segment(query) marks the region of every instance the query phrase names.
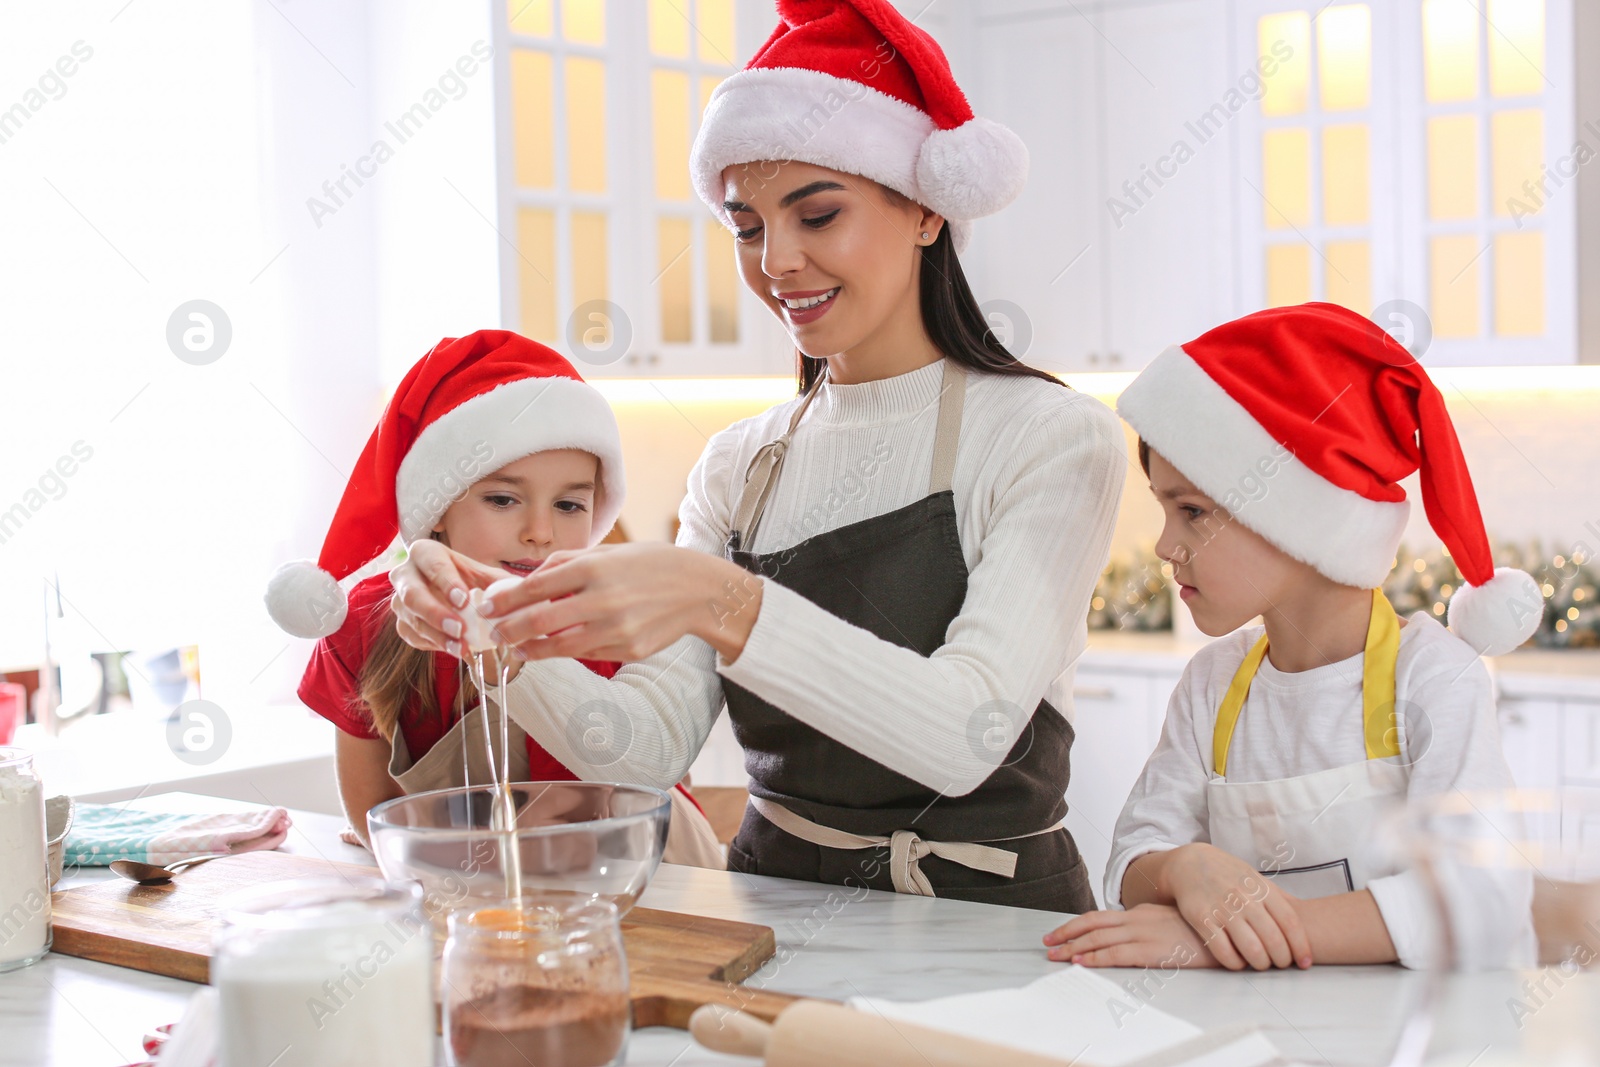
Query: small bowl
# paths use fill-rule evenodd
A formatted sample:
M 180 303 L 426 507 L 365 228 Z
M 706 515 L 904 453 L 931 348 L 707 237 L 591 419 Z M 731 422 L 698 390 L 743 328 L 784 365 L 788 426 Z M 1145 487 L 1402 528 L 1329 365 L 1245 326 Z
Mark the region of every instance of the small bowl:
M 386 879 L 415 880 L 423 885 L 426 908 L 442 932 L 446 915 L 462 907 L 504 901 L 508 895 L 506 859 L 520 857 L 522 893 L 525 898 L 596 898 L 614 903 L 620 916 L 626 915 L 647 887 L 660 862 L 668 830 L 671 801 L 667 793 L 650 787 L 592 782 L 514 783 L 511 788 L 516 814 L 512 832 L 490 829 L 495 787 L 477 786 L 430 791 L 390 800 L 371 809 L 368 819 L 372 851 Z
M 61 880 L 63 870 L 64 843 L 72 825 L 75 808 L 73 799 L 69 794 L 46 798 L 45 804 L 49 877 L 52 888 Z

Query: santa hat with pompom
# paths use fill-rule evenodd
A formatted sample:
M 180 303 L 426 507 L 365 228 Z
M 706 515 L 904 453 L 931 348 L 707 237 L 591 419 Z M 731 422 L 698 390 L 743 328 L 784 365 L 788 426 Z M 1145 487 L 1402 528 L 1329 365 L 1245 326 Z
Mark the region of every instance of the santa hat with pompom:
M 399 536 L 405 543 L 427 536 L 444 512 L 479 479 L 525 456 L 553 449 L 579 449 L 600 459 L 590 544 L 598 543 L 612 529 L 623 503 L 625 488 L 618 426 L 608 402 L 558 352 L 509 331 L 480 331 L 461 338 L 441 340 L 401 381 L 357 462 L 316 561 L 302 560 L 283 565 L 270 580 L 265 600 L 271 617 L 289 634 L 313 639 L 335 633 L 345 621 L 346 597 L 338 582 L 371 562 Z
M 1235 320 L 1158 356 L 1121 395 L 1117 410 L 1147 444 L 1246 527 L 1336 582 L 1359 587 L 1379 587 L 1387 576 L 1409 516 L 1409 503 L 1399 480 L 1418 470 L 1425 513 L 1467 583 L 1449 601 L 1448 624 L 1457 635 L 1484 655 L 1499 655 L 1518 647 L 1536 631 L 1543 613 L 1542 592 L 1529 574 L 1510 568 L 1496 568 L 1465 459 L 1442 396 L 1413 355 L 1370 320 L 1337 305 L 1315 303 L 1263 311 Z
M 801 161 L 872 179 L 947 218 L 958 253 L 967 245 L 971 220 L 1001 210 L 1020 193 L 1028 173 L 1028 152 L 1016 134 L 1002 125 L 975 116 L 938 44 L 885 0 L 778 0 L 779 25 L 744 70 L 723 80 L 710 97 L 691 155 L 691 172 L 698 195 L 725 221 L 723 171 L 728 166 L 764 161 Z

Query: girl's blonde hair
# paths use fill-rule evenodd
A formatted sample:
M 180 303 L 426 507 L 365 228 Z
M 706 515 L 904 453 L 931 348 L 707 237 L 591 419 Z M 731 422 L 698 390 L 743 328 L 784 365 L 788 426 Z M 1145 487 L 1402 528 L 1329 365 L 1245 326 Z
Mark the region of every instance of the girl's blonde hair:
M 395 617 L 386 599 L 375 604 L 372 610 L 381 611 L 386 616 L 358 674 L 359 698 L 373 727 L 383 739 L 392 743 L 395 731 L 408 707 L 415 700 L 419 717 L 425 720 L 441 716 L 436 687 L 435 653 L 410 646 L 398 635 Z M 450 722 L 476 700 L 476 688 L 468 673 L 458 669 L 460 680 Z

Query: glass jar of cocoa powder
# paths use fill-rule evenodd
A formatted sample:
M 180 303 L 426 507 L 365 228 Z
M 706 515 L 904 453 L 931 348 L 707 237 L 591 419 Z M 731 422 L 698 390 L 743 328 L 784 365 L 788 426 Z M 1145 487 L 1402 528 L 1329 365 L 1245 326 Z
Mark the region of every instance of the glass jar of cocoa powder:
M 611 903 L 586 898 L 576 901 L 528 897 L 450 914 L 442 967 L 445 1044 L 453 1067 L 603 1067 L 623 1063 L 631 1022 L 628 973 L 617 909 Z

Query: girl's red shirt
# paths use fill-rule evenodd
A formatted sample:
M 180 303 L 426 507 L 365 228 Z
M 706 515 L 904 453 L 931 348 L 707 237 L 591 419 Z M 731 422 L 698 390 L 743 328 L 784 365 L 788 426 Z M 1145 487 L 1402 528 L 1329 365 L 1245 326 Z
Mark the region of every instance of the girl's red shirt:
M 349 590 L 347 616 L 339 631 L 317 642 L 298 689 L 298 696 L 307 706 L 350 735 L 366 739 L 379 738 L 359 691 L 359 674 L 383 626 L 388 625 L 392 587 L 386 573 L 366 579 Z M 401 715 L 399 726 L 413 761 L 419 760 L 443 737 L 453 723 L 452 711 L 465 664 L 446 653 L 434 653 L 435 694 L 439 713 L 424 716 L 420 700 L 414 700 Z M 526 740 L 530 764 L 529 781 L 577 780 L 575 775 L 530 737 Z M 602 677 L 612 678 L 622 664 L 616 662 L 579 660 L 581 664 Z

